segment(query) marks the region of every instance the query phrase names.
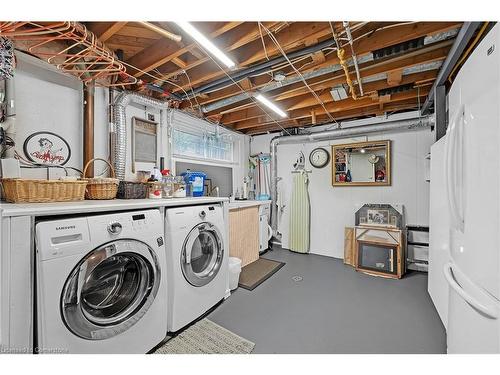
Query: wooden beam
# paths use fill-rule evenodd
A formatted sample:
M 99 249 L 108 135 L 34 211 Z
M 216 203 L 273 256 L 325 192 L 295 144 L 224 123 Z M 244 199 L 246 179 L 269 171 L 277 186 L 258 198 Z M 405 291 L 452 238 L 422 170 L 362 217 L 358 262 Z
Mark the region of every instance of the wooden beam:
M 243 90 L 248 91 L 252 89 L 253 88 L 253 84 L 251 78 L 248 77 L 239 82 L 239 84 Z
M 280 104 L 279 106 L 286 111 L 291 112 L 305 108 L 314 107 L 318 106 L 319 104 L 316 98 L 309 93 L 308 93 L 298 98 L 289 99 Z M 222 119 L 222 122 L 227 125 L 232 123 L 250 119 L 262 116 L 263 113 L 260 107 L 252 107 L 237 112 L 233 112 L 225 114 Z M 328 90 L 318 95 L 325 105 L 337 108 L 348 102 L 351 103 L 361 103 L 364 99 L 372 103 L 372 99 L 368 96 L 357 101 L 351 98 L 335 102 L 334 101 Z M 437 70 L 421 72 L 405 76 L 403 82 L 406 84 L 415 82 L 422 79 L 436 77 L 437 75 Z M 371 82 L 365 85 L 365 92 L 368 93 L 388 87 L 386 80 L 384 79 L 375 82 Z
M 324 53 L 321 51 L 315 52 L 317 53 L 312 54 L 312 60 L 314 64 L 320 64 L 326 61 L 326 57 Z
M 378 74 L 372 71 L 378 66 L 392 63 L 392 66 L 384 66 L 384 69 L 378 69 L 378 72 L 388 71 L 392 69 L 398 69 L 423 63 L 439 60 L 443 60 L 446 56 L 453 42 L 452 40 L 448 40 L 431 45 L 412 52 L 385 60 L 362 64 L 367 69 L 373 69 L 369 74 Z M 234 95 L 239 94 L 238 87 L 230 86 L 216 92 L 209 94 L 209 99 L 201 101 L 200 104 L 205 104 Z M 338 64 L 338 59 L 335 54 L 330 54 L 323 63 L 317 65 L 313 65 L 303 72 L 316 70 L 333 65 Z M 268 83 L 267 77 L 255 77 L 255 87 L 258 88 Z M 376 45 L 377 49 L 385 47 L 395 44 L 384 35 L 384 41 Z M 327 78 L 332 76 L 332 74 L 326 74 L 323 76 L 308 80 L 308 84 L 318 83 Z M 301 82 L 293 85 L 289 85 L 286 91 L 290 93 L 292 89 L 307 90 Z M 442 24 L 438 28 L 437 24 L 434 32 L 430 34 L 434 34 L 450 27 L 450 23 Z M 371 51 L 363 51 L 356 47 L 356 53 L 360 56 Z M 394 34 L 399 27 L 393 27 L 390 32 Z M 421 32 L 428 33 L 430 29 L 426 28 Z M 367 73 L 362 72 L 362 76 L 365 77 Z M 401 38 L 396 39 L 401 41 Z
M 106 41 L 112 36 L 121 30 L 127 23 L 128 22 L 115 22 L 114 24 L 98 37 L 102 42 L 105 42 Z
M 305 45 L 305 40 L 312 38 L 320 39 L 329 36 L 331 32 L 329 24 L 325 22 L 297 22 L 274 34 L 274 35 L 285 52 Z M 280 54 L 279 50 L 273 42 L 268 37 L 266 38 L 267 33 L 263 30 L 265 49 L 264 51 L 260 37 L 260 32 L 257 25 L 255 34 L 251 41 L 247 42 L 244 49 L 239 51 L 239 67 L 244 67 L 269 57 L 273 57 Z M 216 66 L 210 62 L 208 64 L 204 64 L 197 67 L 190 72 L 191 82 L 193 86 L 221 77 L 225 74 Z M 185 81 L 181 86 L 185 89 L 190 82 Z M 230 51 L 235 49 L 232 44 L 226 51 Z M 174 89 L 173 92 L 180 91 L 180 89 Z M 272 31 L 272 28 L 267 27 Z
M 244 30 L 238 30 L 238 34 L 234 33 L 228 33 L 222 41 L 218 41 L 219 44 L 228 46 L 223 48 L 226 52 L 230 52 L 246 45 L 260 38 L 260 33 L 257 24 L 248 23 L 240 27 Z M 198 69 L 206 70 L 207 66 L 214 65 L 210 57 L 204 55 L 204 57 L 194 62 L 187 67 L 186 70 L 191 70 L 201 66 L 206 66 Z M 181 73 L 179 70 L 169 70 L 161 78 L 155 81 L 157 83 L 163 80 L 168 79 Z M 219 76 L 223 74 L 217 66 L 210 76 L 208 73 L 205 77 L 208 80 Z M 278 22 L 266 23 L 268 28 L 272 29 L 280 25 L 279 21 Z M 195 78 L 197 73 L 195 71 L 194 75 L 191 80 L 191 84 L 194 85 L 198 82 L 198 78 Z M 180 85 L 185 88 L 190 84 L 187 80 Z M 167 56 L 162 63 L 156 66 L 162 65 L 165 62 L 169 61 Z M 194 74 L 191 72 L 190 71 L 190 78 Z
M 399 85 L 401 83 L 402 79 L 402 69 L 397 70 L 391 71 L 387 73 L 387 84 L 391 86 Z
M 449 41 L 440 45 L 413 52 L 407 55 L 394 58 L 380 62 L 371 62 L 360 65 L 361 75 L 365 78 L 382 73 L 385 73 L 427 63 L 444 60 L 453 41 Z M 341 72 L 336 72 L 317 77 L 308 81 L 310 87 L 315 91 L 328 90 L 335 85 L 345 83 L 345 75 Z M 269 92 L 266 94 L 275 101 L 280 101 L 299 96 L 309 94 L 309 90 L 300 82 Z M 207 114 L 209 116 L 213 113 L 228 113 L 248 108 L 255 107 L 255 103 L 248 101 L 242 105 L 222 110 L 214 111 Z M 254 89 L 258 89 L 257 85 Z
M 329 113 L 336 119 L 337 117 L 336 113 L 349 110 L 359 109 L 375 105 L 378 107 L 380 103 L 374 103 L 370 96 L 359 100 L 347 99 L 340 102 L 327 103 L 325 106 Z M 421 98 L 427 95 L 429 91 L 429 88 L 421 88 L 420 92 L 416 89 L 409 90 L 391 95 L 391 102 L 417 98 L 419 94 Z M 293 111 L 288 113 L 290 119 L 309 118 L 312 110 L 314 110 L 317 116 L 326 114 L 325 110 L 320 105 L 313 108 L 306 108 Z M 259 124 L 269 122 L 269 118 L 267 121 L 255 121 L 255 119 L 248 120 L 241 120 L 240 122 L 230 125 L 236 130 L 240 130 L 240 131 L 254 127 Z M 413 100 L 415 108 L 418 104 L 417 100 Z M 267 117 L 262 116 L 264 120 Z
M 364 85 L 364 90 L 367 95 L 382 89 L 396 86 L 400 84 L 408 84 L 417 82 L 421 80 L 434 79 L 437 77 L 438 69 L 429 71 L 407 75 L 401 78 L 401 79 L 398 83 L 388 84 L 386 80 L 381 80 L 368 83 Z M 318 105 L 317 100 L 311 94 L 307 94 L 293 100 L 293 102 L 287 101 L 287 110 L 290 111 L 302 108 Z M 320 99 L 325 103 L 333 102 L 333 99 L 329 91 L 319 94 Z
M 182 48 L 180 48 L 173 42 L 165 38 L 162 38 L 149 47 L 143 50 L 129 59 L 128 63 L 141 69 L 141 71 L 148 72 L 182 55 L 187 52 L 192 51 L 196 54 L 196 43 L 192 43 Z M 210 32 L 209 35 L 212 39 L 224 33 L 241 24 L 241 22 L 229 22 Z M 143 75 L 143 73 L 139 71 L 133 74 L 135 77 L 139 77 Z M 187 66 L 181 69 L 187 68 Z
M 176 57 L 171 60 L 172 64 L 173 63 L 179 67 L 185 69 L 187 66 L 187 64 L 182 60 L 178 57 Z
M 378 104 L 376 104 L 371 106 L 359 109 L 348 110 L 337 113 L 336 118 L 337 121 L 380 114 L 380 110 Z M 296 127 L 295 121 L 289 121 L 280 122 L 281 128 L 272 122 L 265 124 L 256 125 L 255 127 L 243 130 L 246 134 L 253 135 L 261 134 L 270 131 L 280 131 L 282 126 L 284 129 Z M 403 101 L 394 102 L 389 104 L 385 107 L 385 111 L 391 111 L 405 110 L 415 108 L 415 100 L 401 100 Z M 316 122 L 319 125 L 329 122 L 328 117 L 321 115 L 321 121 Z M 313 124 L 305 122 L 300 122 L 300 126 L 309 126 Z

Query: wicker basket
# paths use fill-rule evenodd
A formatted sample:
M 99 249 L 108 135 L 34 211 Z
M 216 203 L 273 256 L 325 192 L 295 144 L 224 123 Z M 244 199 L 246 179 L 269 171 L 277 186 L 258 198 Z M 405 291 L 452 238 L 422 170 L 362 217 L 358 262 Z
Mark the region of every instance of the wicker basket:
M 117 198 L 124 199 L 143 199 L 147 198 L 148 189 L 148 185 L 146 183 L 126 181 L 120 181 L 118 188 Z
M 6 178 L 2 180 L 2 184 L 6 201 L 13 203 L 37 203 L 50 202 L 73 201 L 83 200 L 84 198 L 87 181 L 83 180 L 72 181 L 54 180 L 27 179 L 13 178 Z
M 83 173 L 83 177 L 87 180 L 87 185 L 86 189 L 85 198 L 91 200 L 101 200 L 112 199 L 116 198 L 118 188 L 119 180 L 115 178 L 115 173 L 114 169 L 110 163 L 106 160 L 101 158 L 95 158 L 90 160 L 85 166 Z M 110 168 L 112 178 L 101 177 L 97 177 L 87 178 L 86 175 L 87 170 L 91 163 L 97 160 L 100 160 L 105 162 Z

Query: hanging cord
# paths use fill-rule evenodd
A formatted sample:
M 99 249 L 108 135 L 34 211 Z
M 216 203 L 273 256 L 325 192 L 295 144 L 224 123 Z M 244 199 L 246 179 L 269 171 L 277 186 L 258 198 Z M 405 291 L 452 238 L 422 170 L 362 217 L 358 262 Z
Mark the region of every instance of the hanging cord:
M 332 115 L 327 109 L 323 101 L 319 97 L 316 93 L 309 85 L 303 76 L 297 68 L 293 64 L 290 60 L 281 46 L 271 31 L 259 22 L 262 26 L 262 27 L 267 33 L 270 38 L 295 72 L 300 78 L 306 87 L 312 94 L 318 102 L 322 107 L 327 115 L 328 115 L 329 119 L 340 127 L 338 123 Z
M 199 111 L 201 112 L 201 107 L 197 99 L 197 97 L 195 93 L 194 92 L 192 84 L 189 76 L 186 70 L 182 70 L 183 74 L 184 73 L 188 80 L 189 86 L 191 90 L 191 92 L 196 103 Z

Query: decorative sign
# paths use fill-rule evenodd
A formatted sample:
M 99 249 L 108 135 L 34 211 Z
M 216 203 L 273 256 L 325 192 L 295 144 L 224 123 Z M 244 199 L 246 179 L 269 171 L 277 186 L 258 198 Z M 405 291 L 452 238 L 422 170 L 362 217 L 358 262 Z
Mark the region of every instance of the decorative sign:
M 64 138 L 54 133 L 43 131 L 31 134 L 24 142 L 24 153 L 28 159 L 36 163 L 44 165 L 63 165 L 67 163 L 71 155 L 71 150 L 69 145 Z

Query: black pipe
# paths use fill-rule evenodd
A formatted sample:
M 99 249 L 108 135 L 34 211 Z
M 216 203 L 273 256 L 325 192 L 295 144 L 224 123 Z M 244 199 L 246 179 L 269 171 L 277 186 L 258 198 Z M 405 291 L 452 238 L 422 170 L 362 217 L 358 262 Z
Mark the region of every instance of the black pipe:
M 203 93 L 209 91 L 214 91 L 227 86 L 232 83 L 233 80 L 238 81 L 253 75 L 261 74 L 266 72 L 273 66 L 286 61 L 284 56 L 281 55 L 270 60 L 249 67 L 238 71 L 230 75 L 230 78 L 226 76 L 193 89 L 187 94 L 181 95 L 181 99 L 184 100 L 192 97 L 196 94 Z M 288 59 L 292 60 L 299 57 L 317 52 L 323 49 L 331 46 L 335 44 L 335 42 L 332 38 L 319 43 L 287 54 Z

